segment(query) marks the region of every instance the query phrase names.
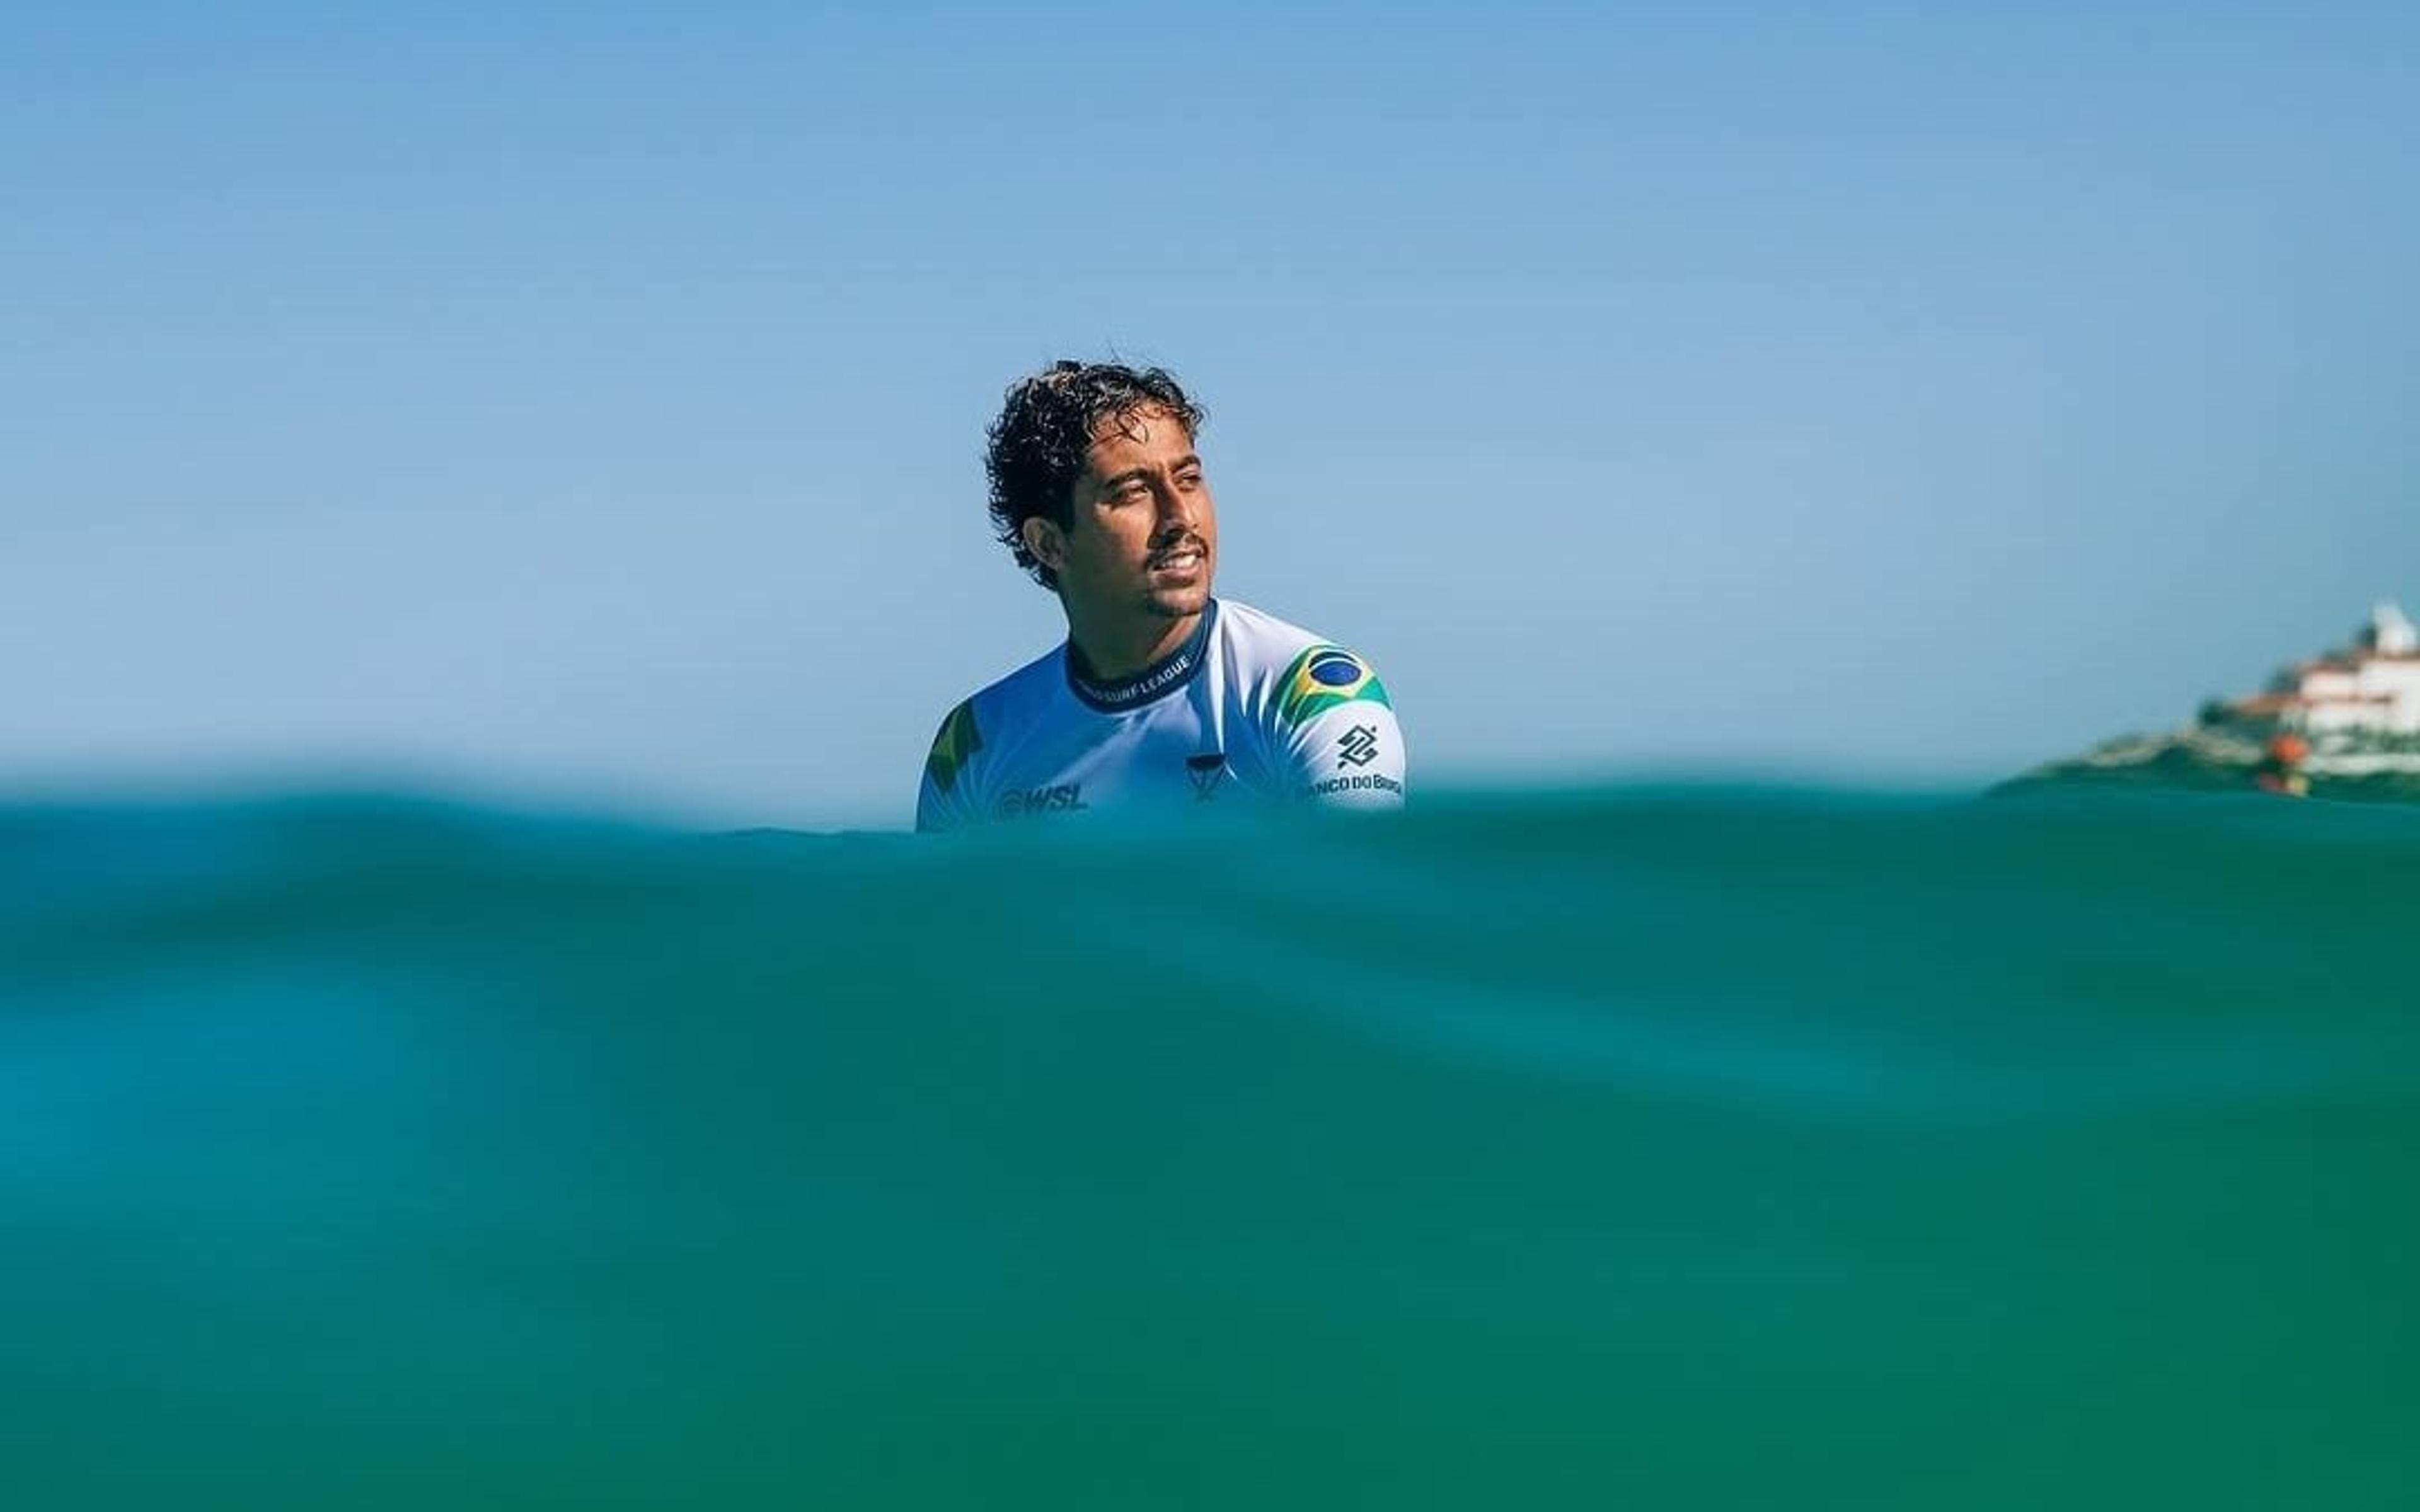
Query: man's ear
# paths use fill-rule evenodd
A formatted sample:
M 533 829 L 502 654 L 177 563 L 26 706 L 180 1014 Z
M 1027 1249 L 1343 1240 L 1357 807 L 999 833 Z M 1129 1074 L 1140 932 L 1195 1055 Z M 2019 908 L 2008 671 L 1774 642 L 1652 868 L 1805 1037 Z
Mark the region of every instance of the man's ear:
M 1063 568 L 1066 553 L 1065 532 L 1056 522 L 1040 516 L 1033 516 L 1025 520 L 1020 528 L 1021 540 L 1028 553 L 1055 573 Z

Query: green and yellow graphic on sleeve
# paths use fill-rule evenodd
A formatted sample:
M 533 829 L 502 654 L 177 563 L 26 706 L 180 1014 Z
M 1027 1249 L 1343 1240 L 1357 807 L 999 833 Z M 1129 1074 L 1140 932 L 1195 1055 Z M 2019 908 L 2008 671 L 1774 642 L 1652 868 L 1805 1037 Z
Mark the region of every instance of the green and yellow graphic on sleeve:
M 1371 702 L 1392 708 L 1385 687 L 1367 664 L 1352 652 L 1334 645 L 1315 645 L 1298 656 L 1280 679 L 1279 711 L 1281 721 L 1295 726 L 1330 708 L 1356 702 Z
M 959 703 L 943 721 L 928 755 L 925 770 L 937 792 L 946 795 L 952 791 L 964 765 L 983 745 L 982 738 L 970 701 Z

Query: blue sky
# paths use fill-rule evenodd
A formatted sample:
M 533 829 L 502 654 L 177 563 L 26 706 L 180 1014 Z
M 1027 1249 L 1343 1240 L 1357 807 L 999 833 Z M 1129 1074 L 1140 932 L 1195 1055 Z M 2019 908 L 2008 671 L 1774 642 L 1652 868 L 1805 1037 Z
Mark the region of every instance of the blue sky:
M 1742 770 L 1880 784 L 1977 781 L 2121 730 L 2164 724 L 2350 630 L 2376 595 L 2420 597 L 2420 194 L 2419 13 L 2402 7 L 2024 7 L 1729 6 L 1574 11 L 1418 7 L 820 10 L 779 6 L 10 6 L 0 18 L 0 788 L 367 777 L 751 824 L 904 823 L 926 738 L 951 702 L 1057 639 L 1057 609 L 986 536 L 980 436 L 1011 378 L 1055 356 L 1118 353 L 1172 365 L 1212 409 L 1203 443 L 1222 509 L 1221 590 L 1357 645 L 1379 664 L 1404 715 L 1419 781 Z

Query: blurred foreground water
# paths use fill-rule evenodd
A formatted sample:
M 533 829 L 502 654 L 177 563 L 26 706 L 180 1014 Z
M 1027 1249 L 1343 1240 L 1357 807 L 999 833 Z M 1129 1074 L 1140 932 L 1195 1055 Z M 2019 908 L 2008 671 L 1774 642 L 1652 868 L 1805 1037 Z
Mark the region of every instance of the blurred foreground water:
M 0 1504 L 12 1508 L 537 1507 L 2403 1508 L 2420 1479 L 2420 814 L 2242 798 L 2054 795 L 1975 804 L 1725 793 L 1620 793 L 1428 803 L 1403 820 L 1210 833 L 1028 829 L 966 840 L 666 833 L 371 800 L 0 810 Z

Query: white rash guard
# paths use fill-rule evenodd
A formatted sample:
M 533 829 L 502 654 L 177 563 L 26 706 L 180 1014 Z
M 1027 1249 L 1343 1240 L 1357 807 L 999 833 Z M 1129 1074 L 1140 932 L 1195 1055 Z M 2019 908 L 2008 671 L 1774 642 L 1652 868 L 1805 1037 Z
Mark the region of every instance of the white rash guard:
M 1388 810 L 1404 803 L 1406 753 L 1386 690 L 1367 664 L 1353 653 L 1239 602 L 1212 600 L 1187 643 L 1134 677 L 1106 686 L 1079 676 L 1064 643 L 962 702 L 943 721 L 925 764 L 916 813 L 918 830 L 949 829 L 1005 817 L 1150 810 L 1197 811 L 1204 805 L 1237 807 L 1271 801 Z

